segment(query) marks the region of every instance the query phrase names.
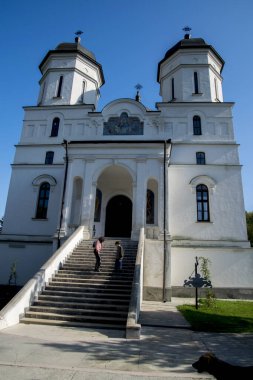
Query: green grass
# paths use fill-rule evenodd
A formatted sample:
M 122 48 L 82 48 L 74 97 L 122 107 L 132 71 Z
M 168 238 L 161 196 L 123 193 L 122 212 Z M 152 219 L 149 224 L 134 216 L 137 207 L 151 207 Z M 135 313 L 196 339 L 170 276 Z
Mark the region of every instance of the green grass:
M 191 325 L 193 330 L 197 331 L 216 332 L 231 332 L 236 333 L 253 332 L 253 302 L 247 301 L 226 301 L 216 300 L 214 306 L 208 307 L 206 306 L 204 301 L 200 300 L 199 308 L 196 310 L 195 305 L 187 305 L 177 306 L 178 310 L 182 313 L 185 318 Z

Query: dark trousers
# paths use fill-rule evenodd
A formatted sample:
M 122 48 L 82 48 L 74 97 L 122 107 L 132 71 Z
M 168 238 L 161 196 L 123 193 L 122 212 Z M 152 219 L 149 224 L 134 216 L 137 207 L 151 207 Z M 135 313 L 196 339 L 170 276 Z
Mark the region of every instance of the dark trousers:
M 96 259 L 95 268 L 95 270 L 99 270 L 101 263 L 101 259 L 99 254 L 98 251 L 94 250 L 94 254 Z
M 115 262 L 115 268 L 116 272 L 117 270 L 121 270 L 122 268 L 122 259 L 116 259 Z

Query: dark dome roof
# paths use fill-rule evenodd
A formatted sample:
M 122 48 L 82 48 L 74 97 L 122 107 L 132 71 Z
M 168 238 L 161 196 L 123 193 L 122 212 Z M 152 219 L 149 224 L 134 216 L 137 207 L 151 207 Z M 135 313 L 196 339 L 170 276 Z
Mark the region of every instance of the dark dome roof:
M 187 34 L 186 38 L 185 38 L 181 40 L 171 48 L 167 51 L 163 59 L 159 62 L 158 67 L 158 75 L 157 77 L 159 82 L 159 79 L 160 65 L 169 58 L 175 54 L 178 50 L 185 49 L 207 49 L 211 50 L 214 54 L 220 61 L 222 63 L 221 72 L 222 70 L 225 62 L 222 58 L 217 52 L 211 45 L 206 44 L 205 40 L 201 38 L 190 38 Z
M 55 50 L 73 51 L 80 52 L 87 56 L 93 60 L 95 61 L 96 59 L 94 54 L 80 44 L 78 43 L 62 43 L 58 45 Z
M 105 82 L 102 67 L 96 60 L 95 55 L 84 47 L 78 42 L 74 42 L 76 43 L 62 43 L 58 45 L 55 49 L 56 50 L 49 50 L 48 52 L 42 61 L 39 66 L 40 71 L 42 72 L 42 68 L 45 62 L 46 62 L 50 55 L 54 54 L 69 53 L 77 53 L 88 59 L 88 60 L 97 65 L 100 71 L 102 79 L 102 84 Z

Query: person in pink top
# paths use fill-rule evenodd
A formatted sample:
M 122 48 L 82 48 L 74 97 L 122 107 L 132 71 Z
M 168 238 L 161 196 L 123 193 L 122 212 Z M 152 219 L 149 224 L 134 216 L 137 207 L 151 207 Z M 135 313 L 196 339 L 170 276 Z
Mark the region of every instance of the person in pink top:
M 102 245 L 104 241 L 104 239 L 103 237 L 99 237 L 95 243 L 94 252 L 94 253 L 96 260 L 95 267 L 95 271 L 99 272 L 100 271 L 101 259 L 100 254 L 102 249 Z

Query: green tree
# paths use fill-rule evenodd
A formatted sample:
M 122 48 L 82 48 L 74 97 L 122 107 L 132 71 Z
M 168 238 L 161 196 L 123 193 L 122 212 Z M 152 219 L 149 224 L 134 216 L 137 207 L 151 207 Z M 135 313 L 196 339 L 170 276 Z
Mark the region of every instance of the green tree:
M 250 241 L 252 247 L 253 245 L 253 212 L 246 212 L 246 218 L 247 226 L 248 238 Z

